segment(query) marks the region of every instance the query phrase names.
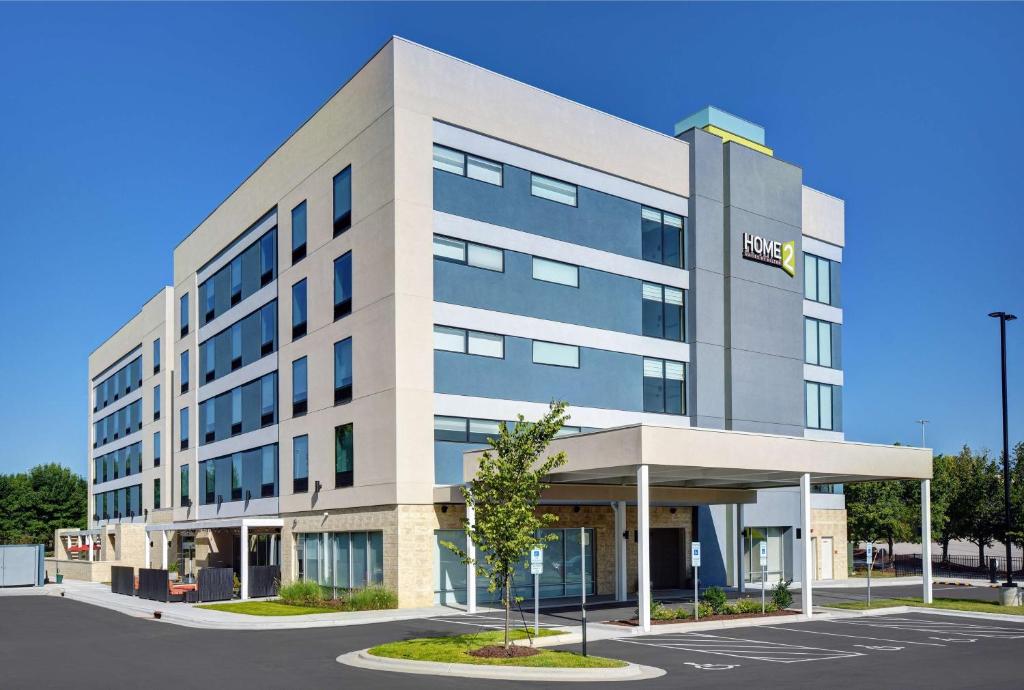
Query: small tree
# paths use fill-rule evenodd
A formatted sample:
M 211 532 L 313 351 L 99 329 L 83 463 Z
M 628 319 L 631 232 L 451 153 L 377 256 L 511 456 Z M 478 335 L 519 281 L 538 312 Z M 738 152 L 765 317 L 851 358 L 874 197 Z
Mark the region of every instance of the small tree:
M 466 552 L 450 542 L 443 543 L 466 564 L 472 564 L 479 575 L 487 579 L 489 592 L 501 591 L 501 601 L 505 611 L 504 646 L 510 647 L 509 629 L 513 578 L 516 568 L 524 566 L 531 549 L 557 539 L 555 535 L 540 536 L 540 530 L 557 522 L 557 516 L 549 513 L 537 514 L 541 494 L 549 485 L 542 480 L 567 460 L 563 451 L 540 461 L 540 457 L 568 419 L 565 402 L 553 402 L 545 416 L 537 422 L 527 423 L 521 414 L 511 430 L 503 423 L 499 424 L 499 437 L 487 439 L 492 449 L 483 453 L 478 471 L 468 487 L 461 488 L 468 508 L 475 510 L 474 524 L 463 521 L 468 537 L 478 552 L 478 558 L 472 559 Z M 476 586 L 471 580 L 466 587 Z

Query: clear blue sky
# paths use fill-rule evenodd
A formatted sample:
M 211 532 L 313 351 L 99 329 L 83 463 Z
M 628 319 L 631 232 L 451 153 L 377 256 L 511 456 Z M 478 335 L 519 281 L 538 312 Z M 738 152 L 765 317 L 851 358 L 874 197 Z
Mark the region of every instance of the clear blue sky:
M 4 331 L 0 378 L 0 473 L 55 460 L 86 471 L 87 355 L 171 278 L 172 248 L 394 33 L 662 132 L 708 102 L 764 125 L 778 156 L 803 166 L 805 183 L 846 199 L 848 246 L 844 271 L 845 422 L 848 439 L 876 442 L 918 442 L 917 418 L 929 418 L 929 446 L 953 452 L 963 443 L 996 449 L 1000 443 L 997 331 L 989 310 L 1014 310 L 1024 318 L 1024 206 L 1020 162 L 1024 160 L 1023 5 L 758 4 L 546 5 L 117 4 L 93 5 L 0 5 L 0 198 L 3 206 L 0 320 Z M 1024 321 L 1011 325 L 1011 438 L 1024 440 Z

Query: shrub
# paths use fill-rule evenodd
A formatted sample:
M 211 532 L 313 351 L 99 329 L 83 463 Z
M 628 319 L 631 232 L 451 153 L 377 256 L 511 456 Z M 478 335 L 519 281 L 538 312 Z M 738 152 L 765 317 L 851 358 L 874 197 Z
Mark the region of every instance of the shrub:
M 699 614 L 699 617 L 703 618 L 708 617 L 714 614 L 715 612 L 711 604 L 707 601 L 700 601 L 698 605 L 697 610 Z
M 348 592 L 344 597 L 347 610 L 359 611 L 368 610 L 395 609 L 398 605 L 397 595 L 391 590 L 381 586 L 370 586 L 365 588 Z
M 302 580 L 293 582 L 279 587 L 278 595 L 284 602 L 295 605 L 319 605 L 323 602 L 324 596 L 322 588 L 315 582 Z
M 666 607 L 660 602 L 652 599 L 650 605 L 650 616 L 652 620 L 673 620 L 675 617 L 674 611 Z
M 727 598 L 725 592 L 719 587 L 713 586 L 707 588 L 704 593 L 704 601 L 708 602 L 712 609 L 716 613 L 723 613 L 727 605 Z
M 771 589 L 771 600 L 777 610 L 785 609 L 792 605 L 793 600 L 793 596 L 789 589 L 790 581 L 784 581 L 780 579 L 778 583 Z
M 734 608 L 737 613 L 745 614 L 756 613 L 761 613 L 761 602 L 750 598 L 742 598 L 736 602 Z

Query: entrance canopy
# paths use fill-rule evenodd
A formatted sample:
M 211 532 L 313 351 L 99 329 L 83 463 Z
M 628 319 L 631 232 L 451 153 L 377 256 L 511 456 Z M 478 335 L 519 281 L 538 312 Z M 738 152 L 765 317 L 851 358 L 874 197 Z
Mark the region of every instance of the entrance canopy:
M 671 428 L 639 424 L 558 438 L 550 444 L 548 454 L 564 451 L 568 461 L 546 480 L 553 484 L 636 485 L 637 467 L 647 465 L 650 485 L 707 489 L 757 489 L 800 485 L 803 474 L 809 474 L 812 485 L 887 480 L 924 480 L 932 477 L 932 454 L 930 449 L 826 440 L 700 428 Z M 481 450 L 464 454 L 464 477 L 467 482 L 476 474 Z
M 284 520 L 280 518 L 264 517 L 232 517 L 218 519 L 183 521 L 161 524 L 154 524 L 146 525 L 146 532 L 169 532 L 203 530 L 253 528 L 282 528 Z

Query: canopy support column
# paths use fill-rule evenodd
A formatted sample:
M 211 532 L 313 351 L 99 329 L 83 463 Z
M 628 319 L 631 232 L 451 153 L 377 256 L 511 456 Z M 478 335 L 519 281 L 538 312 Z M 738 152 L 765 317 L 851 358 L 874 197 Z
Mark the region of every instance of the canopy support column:
M 626 523 L 627 501 L 618 501 L 613 505 L 614 509 L 615 527 L 614 533 L 615 537 L 616 601 L 625 601 L 627 597 L 627 555 L 628 533 Z
M 801 528 L 802 569 L 801 578 L 801 594 L 802 612 L 805 617 L 810 618 L 812 610 L 812 588 L 813 584 L 811 538 L 811 514 L 810 473 L 802 473 L 800 480 Z
M 930 604 L 933 600 L 932 582 L 931 529 L 931 517 L 930 480 L 926 479 L 921 481 L 921 532 L 922 554 L 922 569 L 923 603 Z
M 165 570 L 168 568 L 168 545 L 165 531 L 160 531 L 161 551 L 161 568 Z
M 474 614 L 477 610 L 476 592 L 475 547 L 473 541 L 470 537 L 470 533 L 475 526 L 475 511 L 472 505 L 467 502 L 466 506 L 467 534 L 466 553 L 470 562 L 467 564 L 466 579 L 467 595 L 466 593 L 467 613 Z
M 649 469 L 647 465 L 640 465 L 637 470 L 637 519 L 638 541 L 638 602 L 640 629 L 644 632 L 649 632 L 651 628 L 650 610 L 651 602 L 650 575 L 649 494 Z
M 744 567 L 745 548 L 744 541 L 744 504 L 736 504 L 736 532 L 737 536 L 736 545 L 736 555 L 737 565 L 736 569 L 737 577 L 737 589 L 742 595 L 746 590 L 746 573 Z
M 243 520 L 240 530 L 240 600 L 248 600 L 248 585 L 249 575 L 248 570 L 249 542 L 248 538 L 249 534 L 249 529 L 247 524 Z

